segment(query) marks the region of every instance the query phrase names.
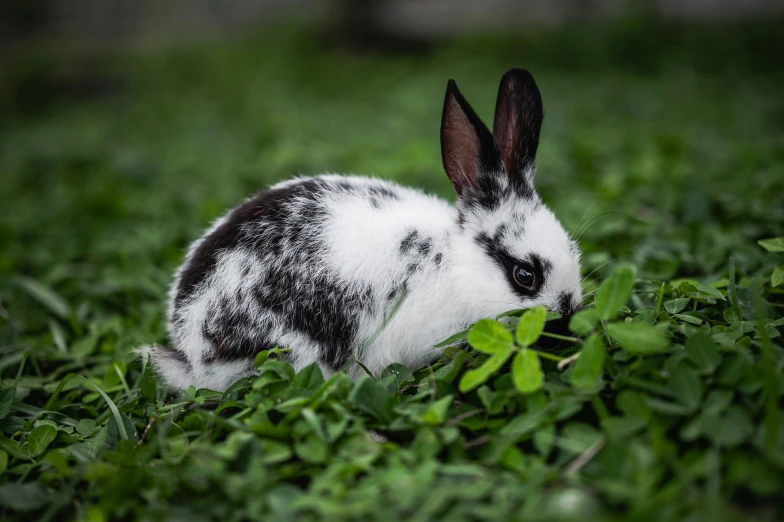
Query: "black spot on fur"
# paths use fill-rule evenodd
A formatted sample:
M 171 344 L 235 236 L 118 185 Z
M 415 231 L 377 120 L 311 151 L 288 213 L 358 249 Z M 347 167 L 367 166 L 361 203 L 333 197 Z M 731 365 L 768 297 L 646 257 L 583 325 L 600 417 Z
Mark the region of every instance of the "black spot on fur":
M 497 244 L 500 243 L 509 225 L 505 224 L 500 224 L 502 225 L 499 225 L 495 232 L 493 237 L 493 241 Z
M 418 238 L 418 231 L 412 230 L 407 234 L 401 242 L 399 249 L 401 254 L 408 253 L 414 246 Z
M 419 267 L 418 263 L 410 263 L 407 267 L 407 272 L 409 275 L 414 273 L 415 272 L 419 269 Z
M 497 175 L 487 174 L 479 177 L 477 188 L 464 192 L 461 198 L 461 203 L 468 208 L 482 208 L 491 211 L 497 209 L 502 200 L 507 197 L 509 189 L 504 187 L 501 180 Z
M 495 240 L 498 235 L 497 231 L 493 239 L 487 233 L 481 233 L 475 238 L 476 242 L 484 248 L 488 256 L 495 261 L 498 266 L 502 269 L 513 291 L 524 298 L 532 298 L 538 295 L 541 289 L 544 285 L 552 269 L 552 263 L 536 254 L 531 254 L 527 259 L 521 260 L 517 259 L 512 256 L 505 250 L 500 242 Z M 536 290 L 532 292 L 521 287 L 515 283 L 512 273 L 515 266 L 522 263 L 526 263 L 530 264 L 539 282 Z
M 338 191 L 348 193 L 366 195 L 370 196 L 370 203 L 376 208 L 380 208 L 380 201 L 386 201 L 399 200 L 398 194 L 381 182 L 375 185 L 354 184 L 345 180 L 341 180 L 336 182 L 328 182 L 333 190 L 337 189 Z
M 576 307 L 573 303 L 572 296 L 568 293 L 564 292 L 559 294 L 558 303 L 558 310 L 561 314 L 565 316 L 569 316 L 573 315 L 576 311 Z
M 315 202 L 321 183 L 316 180 L 306 180 L 277 189 L 269 190 L 258 195 L 235 209 L 221 225 L 202 240 L 189 262 L 183 269 L 178 284 L 175 305 L 179 304 L 193 293 L 200 283 L 210 275 L 215 268 L 220 252 L 234 248 L 242 241 L 245 234 L 243 227 L 246 223 L 261 220 L 280 225 L 283 219 L 281 211 L 283 206 L 294 197 L 306 198 Z M 280 239 L 273 236 L 270 245 L 275 250 L 281 250 Z
M 202 334 L 213 346 L 212 352 L 205 354 L 204 363 L 222 361 L 222 362 L 252 357 L 261 350 L 273 348 L 275 343 L 270 342 L 264 330 L 254 323 L 252 316 L 242 309 L 229 306 L 228 300 L 222 300 L 214 314 L 209 314 L 210 319 L 203 325 Z
M 320 227 L 327 217 L 327 209 L 320 201 L 319 194 L 325 191 L 348 190 L 360 192 L 363 188 L 344 181 L 336 182 L 314 179 L 306 180 L 262 193 L 234 210 L 225 222 L 203 240 L 182 273 L 175 299 L 175 318 L 179 307 L 215 269 L 222 253 L 238 248 L 258 255 L 263 270 L 257 275 L 243 270 L 243 277 L 256 277 L 251 289 L 226 289 L 234 293 L 226 294 L 209 310 L 202 332 L 214 349 L 205 356 L 205 361 L 221 361 L 251 358 L 260 351 L 281 344 L 273 335 L 277 326 L 284 331 L 301 333 L 321 346 L 319 357 L 324 365 L 332 369 L 342 368 L 351 357 L 358 325 L 355 313 L 368 308 L 372 301 L 372 291 L 369 287 L 357 289 L 314 274 L 319 271 L 307 269 L 310 263 L 316 265 L 325 246 L 319 239 Z M 390 198 L 395 194 L 389 190 L 378 190 L 378 197 Z M 272 256 L 274 263 L 264 262 Z
M 269 325 L 257 321 L 257 315 L 272 314 L 275 320 L 282 322 L 283 330 L 301 333 L 321 345 L 320 360 L 328 367 L 336 370 L 344 366 L 353 355 L 351 351 L 358 325 L 356 319 L 347 311 L 368 308 L 372 297 L 370 287 L 360 291 L 353 291 L 324 277 L 309 278 L 304 285 L 300 274 L 285 266 L 280 268 L 268 269 L 255 287 L 252 301 L 258 308 L 247 312 L 244 307 L 238 307 L 226 299 L 220 301 L 217 308 L 208 314 L 209 319 L 203 330 L 204 335 L 213 344 L 213 352 L 207 356 L 210 361 L 223 361 L 255 356 L 259 351 L 281 344 L 270 336 Z
M 393 191 L 387 187 L 382 185 L 376 186 L 370 186 L 367 191 L 372 195 L 377 197 L 383 200 L 398 200 L 400 196 Z
M 418 251 L 421 255 L 426 256 L 431 252 L 433 245 L 432 239 L 428 238 L 419 243 L 418 247 Z
M 185 354 L 179 350 L 169 347 L 158 346 L 156 350 L 156 355 L 160 358 L 165 358 L 178 363 L 185 366 L 188 372 L 192 372 L 192 367 Z
M 400 284 L 396 284 L 389 292 L 387 295 L 387 300 L 390 301 L 394 300 L 399 297 L 402 293 L 406 291 L 408 287 L 408 281 L 404 279 Z
M 282 270 L 269 272 L 260 286 L 266 290 L 265 294 L 258 293 L 259 303 L 263 308 L 278 311 L 279 318 L 283 321 L 287 328 L 300 332 L 322 345 L 321 361 L 327 366 L 333 369 L 340 369 L 352 357 L 351 349 L 358 326 L 356 318 L 348 313 L 351 310 L 362 310 L 369 306 L 372 293 L 368 290 L 357 292 L 348 290 L 345 286 L 323 277 L 309 278 L 305 286 L 296 274 Z
M 476 238 L 476 242 L 483 247 L 488 255 L 502 268 L 506 269 L 510 256 L 503 251 L 499 243 L 493 240 L 490 236 L 485 233 L 480 233 Z
M 512 187 L 516 194 L 522 199 L 531 200 L 535 199 L 535 191 L 532 185 L 527 182 L 521 181 L 512 184 Z
M 443 258 L 443 254 L 441 253 L 437 253 L 434 258 L 434 262 L 437 267 L 439 267 L 441 264 Z
M 552 270 L 552 263 L 548 260 L 547 260 L 536 254 L 530 254 L 530 261 L 531 263 L 537 271 L 537 272 L 541 274 L 543 278 L 542 282 L 547 278 Z

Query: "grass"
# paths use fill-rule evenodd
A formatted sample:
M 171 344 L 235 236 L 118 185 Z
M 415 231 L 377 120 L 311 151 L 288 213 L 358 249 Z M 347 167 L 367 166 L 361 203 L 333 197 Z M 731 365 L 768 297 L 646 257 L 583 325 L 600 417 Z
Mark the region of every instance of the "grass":
M 3 520 L 427 520 L 621 520 L 779 520 L 784 512 L 784 417 L 782 410 L 784 240 L 762 241 L 784 235 L 784 99 L 780 96 L 782 35 L 774 23 L 742 27 L 647 27 L 633 23 L 617 26 L 458 39 L 419 57 L 352 55 L 328 50 L 298 30 L 282 29 L 233 42 L 159 51 L 77 53 L 61 45 L 5 57 L 0 95 L 0 510 Z M 452 76 L 483 117 L 490 119 L 498 78 L 511 64 L 531 68 L 542 90 L 547 114 L 539 157 L 538 188 L 584 249 L 588 311 L 578 317 L 556 351 L 539 352 L 536 344 L 545 315 L 535 310 L 484 321 L 451 339 L 440 363 L 413 374 L 402 366 L 355 383 L 340 373 L 325 381 L 315 366 L 296 374 L 276 350 L 256 359 L 263 375 L 221 394 L 192 388 L 183 396 L 167 395 L 129 350 L 144 343 L 165 342 L 166 287 L 187 246 L 211 220 L 252 192 L 293 174 L 329 171 L 370 173 L 448 196 L 451 190 L 439 163 L 438 128 L 445 81 Z M 453 347 L 466 337 L 472 348 Z

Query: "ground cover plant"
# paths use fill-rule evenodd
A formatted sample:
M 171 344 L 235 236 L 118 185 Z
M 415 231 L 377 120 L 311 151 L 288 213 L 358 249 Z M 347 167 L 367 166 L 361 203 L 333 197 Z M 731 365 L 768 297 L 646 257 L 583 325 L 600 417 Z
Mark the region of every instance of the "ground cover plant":
M 79 53 L 64 47 L 47 47 L 4 58 L 4 80 L 0 86 L 0 514 L 4 520 L 594 520 L 779 520 L 784 512 L 784 415 L 782 404 L 784 301 L 784 100 L 780 95 L 782 36 L 775 24 L 741 28 L 620 26 L 456 39 L 415 57 L 358 55 L 327 49 L 308 31 L 293 29 L 177 49 Z M 261 353 L 255 362 L 262 374 L 223 393 L 191 389 L 179 397 L 162 390 L 130 349 L 151 342 L 165 343 L 165 294 L 184 248 L 211 220 L 252 192 L 293 174 L 333 171 L 370 173 L 448 195 L 436 141 L 445 79 L 455 77 L 466 94 L 492 92 L 500 72 L 519 64 L 535 72 L 547 109 L 536 185 L 584 248 L 586 306 L 554 348 L 542 348 L 542 326 L 553 316 L 540 309 L 489 318 L 445 341 L 441 361 L 415 373 L 395 364 L 379 376 L 354 382 L 340 373 L 326 379 L 312 365 L 295 374 L 280 349 Z M 475 108 L 489 116 L 492 100 Z

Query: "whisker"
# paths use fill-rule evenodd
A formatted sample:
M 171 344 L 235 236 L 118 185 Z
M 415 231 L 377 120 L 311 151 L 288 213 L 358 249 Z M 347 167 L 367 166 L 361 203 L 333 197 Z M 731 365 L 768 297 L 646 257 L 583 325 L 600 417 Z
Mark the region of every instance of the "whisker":
M 576 231 L 579 231 L 582 224 L 585 219 L 586 218 L 598 199 L 599 195 L 599 193 L 597 193 L 594 199 L 591 204 L 585 212 L 575 227 L 575 231 L 573 231 L 572 235 L 576 235 Z
M 615 262 L 619 262 L 627 260 L 629 256 L 625 256 L 617 259 L 611 259 L 604 262 L 592 270 L 592 271 L 581 278 L 581 287 L 585 284 L 586 280 L 599 270 L 609 264 Z M 597 288 L 589 292 L 583 294 L 582 299 L 584 300 L 588 297 L 594 294 L 598 291 L 598 286 Z
M 579 240 L 579 239 L 590 227 L 594 225 L 602 219 L 612 214 L 621 211 L 612 209 L 613 210 L 608 210 L 595 214 L 590 220 L 586 222 L 585 226 L 577 233 L 575 240 Z
M 589 217 L 574 231 L 573 235 L 576 239 L 580 237 L 586 227 L 590 226 L 590 223 L 592 219 L 603 214 L 607 212 L 606 210 L 604 211 L 600 211 L 593 215 Z
M 630 257 L 629 255 L 616 258 L 610 259 L 606 261 L 598 266 L 583 278 L 584 279 L 590 277 L 597 271 L 605 266 L 610 263 L 618 263 L 625 262 L 629 261 Z
M 617 261 L 615 259 L 611 259 L 602 263 L 594 269 L 588 274 L 586 275 L 582 278 L 582 282 L 586 281 L 584 280 L 591 277 L 594 273 L 613 261 Z
M 595 196 L 591 204 L 588 208 L 575 228 L 578 232 L 580 229 L 580 227 L 587 216 L 594 206 L 599 197 L 604 191 L 609 181 L 609 178 L 605 178 Z M 574 231 L 573 235 L 577 233 Z

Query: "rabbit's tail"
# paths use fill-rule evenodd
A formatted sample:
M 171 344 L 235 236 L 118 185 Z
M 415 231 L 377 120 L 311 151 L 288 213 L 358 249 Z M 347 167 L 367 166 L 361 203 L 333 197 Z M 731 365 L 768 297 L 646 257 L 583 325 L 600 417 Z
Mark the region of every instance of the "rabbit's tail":
M 243 360 L 223 362 L 213 362 L 196 371 L 184 352 L 175 349 L 158 345 L 146 345 L 135 350 L 145 363 L 150 360 L 153 369 L 157 375 L 167 386 L 184 390 L 192 386 L 198 388 L 206 388 L 217 391 L 223 391 L 239 379 L 257 374 L 251 360 Z
M 195 383 L 196 379 L 191 366 L 185 354 L 177 350 L 159 345 L 146 345 L 133 350 L 142 358 L 144 365 L 149 360 L 153 369 L 159 378 L 162 378 L 166 385 L 176 388 L 186 389 L 191 385 Z

